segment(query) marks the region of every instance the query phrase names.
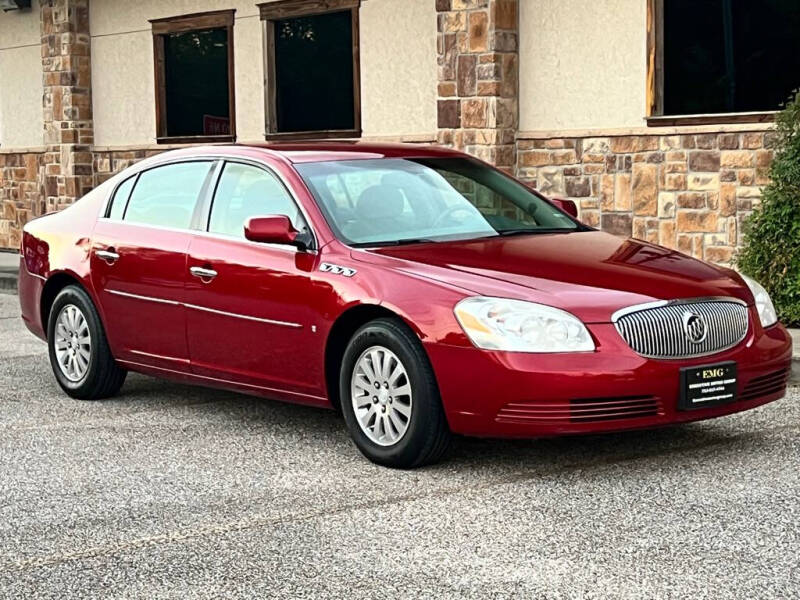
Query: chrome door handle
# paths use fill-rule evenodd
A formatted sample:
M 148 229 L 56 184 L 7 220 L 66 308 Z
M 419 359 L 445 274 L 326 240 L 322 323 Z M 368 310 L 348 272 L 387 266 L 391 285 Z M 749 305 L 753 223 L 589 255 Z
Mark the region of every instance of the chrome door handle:
M 203 279 L 212 279 L 217 276 L 218 273 L 214 270 L 200 267 L 190 267 L 190 273 L 194 276 Z
M 96 250 L 95 253 L 97 257 L 107 262 L 112 263 L 117 261 L 121 257 L 118 253 L 112 250 Z

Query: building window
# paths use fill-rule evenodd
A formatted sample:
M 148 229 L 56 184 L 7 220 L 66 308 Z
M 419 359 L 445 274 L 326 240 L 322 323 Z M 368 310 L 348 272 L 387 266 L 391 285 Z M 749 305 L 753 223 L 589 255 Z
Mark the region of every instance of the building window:
M 658 116 L 702 115 L 715 116 L 714 121 L 769 120 L 800 84 L 800 6 L 796 0 L 773 0 L 758 2 L 747 0 L 648 0 L 648 103 L 649 115 Z
M 154 46 L 157 137 L 159 143 L 235 141 L 235 106 L 233 60 L 233 35 L 234 9 L 214 12 L 161 19 L 151 20 Z
M 266 138 L 335 137 L 357 137 L 361 135 L 359 35 L 359 12 L 360 0 L 280 0 L 259 5 L 265 33 L 266 111 Z

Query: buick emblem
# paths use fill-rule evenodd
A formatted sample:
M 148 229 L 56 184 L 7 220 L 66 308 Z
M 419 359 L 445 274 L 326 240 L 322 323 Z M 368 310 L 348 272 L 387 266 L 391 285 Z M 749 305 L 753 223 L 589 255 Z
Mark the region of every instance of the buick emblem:
M 687 339 L 694 344 L 700 344 L 706 339 L 708 332 L 707 324 L 703 316 L 691 311 L 685 311 L 682 317 L 683 327 Z

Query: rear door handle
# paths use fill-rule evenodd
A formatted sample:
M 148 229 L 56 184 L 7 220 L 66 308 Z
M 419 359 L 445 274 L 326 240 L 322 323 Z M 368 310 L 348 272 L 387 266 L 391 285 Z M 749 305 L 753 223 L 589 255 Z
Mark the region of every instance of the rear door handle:
M 111 264 L 117 261 L 120 257 L 120 255 L 112 249 L 105 250 L 96 250 L 95 253 L 97 257 Z
M 215 270 L 201 267 L 190 267 L 190 273 L 194 276 L 203 279 L 212 279 L 217 276 L 218 273 Z

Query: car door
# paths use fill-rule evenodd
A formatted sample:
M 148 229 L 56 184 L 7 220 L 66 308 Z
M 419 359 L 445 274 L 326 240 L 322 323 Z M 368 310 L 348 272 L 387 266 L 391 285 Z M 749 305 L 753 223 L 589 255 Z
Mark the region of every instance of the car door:
M 177 162 L 145 170 L 122 182 L 116 189 L 104 217 L 99 219 L 93 233 L 93 250 L 90 261 L 92 282 L 98 296 L 113 354 L 117 359 L 170 370 L 189 371 L 185 310 L 183 303 L 185 290 L 187 251 L 191 237 L 189 232 L 201 192 L 210 180 L 214 160 Z
M 201 376 L 279 391 L 296 401 L 319 402 L 324 393 L 319 382 L 323 381 L 321 361 L 310 360 L 322 343 L 313 326 L 312 309 L 318 290 L 313 281 L 317 255 L 288 245 L 263 244 L 245 240 L 243 223 L 252 216 L 287 215 L 298 231 L 307 228 L 306 221 L 289 191 L 273 173 L 260 165 L 229 161 L 224 164 L 211 202 L 206 233 L 197 233 L 190 242 L 188 264 L 190 275 L 186 285 L 187 324 L 189 351 L 193 372 Z

